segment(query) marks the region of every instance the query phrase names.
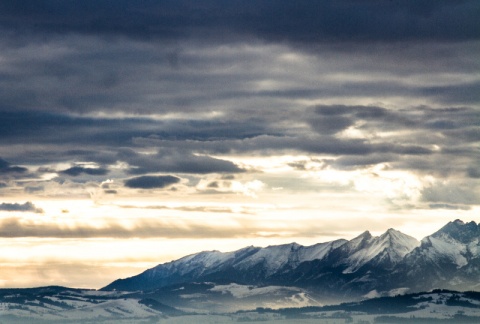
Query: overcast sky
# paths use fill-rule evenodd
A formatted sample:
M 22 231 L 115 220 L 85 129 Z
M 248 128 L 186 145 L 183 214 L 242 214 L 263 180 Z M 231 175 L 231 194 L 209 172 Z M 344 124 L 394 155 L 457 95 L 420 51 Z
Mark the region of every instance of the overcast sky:
M 248 245 L 262 246 L 295 242 L 306 245 L 341 238 L 352 238 L 369 229 L 375 236 L 392 227 L 420 239 L 455 219 L 480 221 L 480 3 L 476 0 L 448 0 L 224 1 L 94 0 L 72 1 L 48 0 L 2 0 L 0 8 L 0 287 L 20 287 L 52 284 L 98 288 L 118 278 L 134 275 L 156 264 L 203 250 L 233 250 Z

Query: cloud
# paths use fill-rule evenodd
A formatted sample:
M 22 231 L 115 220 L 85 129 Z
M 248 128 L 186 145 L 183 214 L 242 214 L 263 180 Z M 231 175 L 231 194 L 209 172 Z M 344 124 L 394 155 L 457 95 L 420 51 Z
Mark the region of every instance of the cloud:
M 125 174 L 138 175 L 153 173 L 174 173 L 197 174 L 220 173 L 228 174 L 245 172 L 245 168 L 221 157 L 230 154 L 288 154 L 292 153 L 327 154 L 335 157 L 336 162 L 329 165 L 345 169 L 388 162 L 391 167 L 444 175 L 455 174 L 475 178 L 475 168 L 464 165 L 475 165 L 475 148 L 467 143 L 478 141 L 478 126 L 475 122 L 480 116 L 478 110 L 467 107 L 430 108 L 426 106 L 391 109 L 379 106 L 343 105 L 318 105 L 291 112 L 272 113 L 251 123 L 250 119 L 235 121 L 236 112 L 228 112 L 210 119 L 187 120 L 175 119 L 158 120 L 154 117 L 131 118 L 113 117 L 109 118 L 75 117 L 64 114 L 30 113 L 21 118 L 17 113 L 4 113 L 13 120 L 19 117 L 18 134 L 5 134 L 11 143 L 32 143 L 32 153 L 14 156 L 33 164 L 58 163 L 62 161 L 73 163 L 73 167 L 63 170 L 62 174 L 73 176 L 110 174 L 114 178 L 124 178 Z M 37 148 L 48 144 L 52 149 L 51 154 L 33 154 Z M 73 161 L 86 161 L 106 167 L 90 168 Z M 52 137 L 51 129 L 62 134 L 63 143 L 57 142 L 58 136 Z M 30 124 L 35 121 L 37 134 L 29 134 Z M 37 174 L 50 173 L 55 169 L 38 168 Z M 16 171 L 5 161 L 3 165 L 4 172 Z M 279 118 L 287 120 L 296 127 L 281 124 Z M 435 156 L 435 161 L 446 161 L 450 159 L 449 163 L 435 163 L 427 156 Z M 77 149 L 61 150 L 64 145 L 77 146 Z M 95 139 L 83 136 L 96 133 Z M 30 139 L 24 138 L 25 133 Z
M 62 226 L 56 223 L 37 223 L 27 220 L 20 220 L 16 218 L 8 218 L 0 220 L 0 237 L 6 238 L 29 237 L 82 238 L 98 238 L 102 237 L 115 238 L 167 238 L 171 239 L 192 238 L 196 239 L 211 238 L 243 238 L 266 237 L 298 237 L 304 236 L 317 237 L 322 235 L 341 236 L 337 233 L 325 232 L 323 228 L 309 225 L 298 224 L 291 227 L 288 232 L 282 227 L 265 229 L 265 227 L 258 224 L 239 224 L 217 225 L 213 226 L 195 223 L 177 225 L 170 222 L 154 221 L 148 221 L 142 220 L 137 222 L 133 226 L 127 227 L 114 222 L 110 222 L 106 225 L 101 227 L 96 227 L 83 224 L 79 224 L 74 227 L 70 226 Z
M 128 163 L 131 167 L 128 173 L 135 174 L 141 174 L 157 172 L 166 172 L 189 173 L 203 174 L 210 173 L 234 173 L 245 172 L 232 162 L 204 155 L 193 154 L 178 147 L 177 150 L 169 148 L 161 149 L 156 155 L 139 154 L 132 150 L 124 150 L 119 153 L 119 159 Z
M 27 193 L 32 193 L 41 192 L 45 190 L 45 187 L 41 185 L 37 186 L 26 186 L 24 187 L 24 191 Z
M 480 167 L 472 167 L 474 166 L 467 168 L 467 175 L 471 178 L 480 178 Z
M 422 199 L 429 202 L 438 203 L 449 205 L 473 205 L 480 204 L 480 197 L 475 190 L 475 186 L 471 186 L 465 187 L 466 186 L 454 183 L 435 183 L 430 186 L 423 189 L 422 192 Z
M 221 193 L 225 194 L 229 193 L 242 194 L 254 198 L 258 198 L 258 193 L 266 188 L 266 184 L 259 180 L 255 180 L 243 182 L 235 180 L 218 180 L 214 181 L 203 179 L 195 186 L 199 193 L 206 194 L 217 194 Z
M 42 195 L 82 196 L 92 190 L 75 184 L 61 185 L 65 181 L 81 183 L 107 175 L 113 180 L 156 174 L 175 174 L 185 178 L 209 174 L 237 174 L 239 182 L 246 183 L 248 175 L 269 167 L 249 165 L 249 156 L 305 155 L 323 160 L 325 168 L 353 171 L 380 164 L 392 170 L 407 170 L 415 175 L 473 180 L 478 178 L 477 161 L 479 84 L 477 58 L 480 47 L 477 15 L 480 5 L 475 1 L 425 1 L 381 2 L 369 0 L 316 1 L 234 2 L 220 5 L 218 0 L 200 3 L 186 0 L 175 2 L 142 1 L 141 6 L 123 1 L 87 0 L 80 5 L 72 2 L 59 3 L 53 0 L 17 2 L 6 0 L 0 4 L 0 45 L 2 49 L 0 73 L 0 137 L 4 140 L 0 148 L 0 180 L 10 183 L 3 191 L 13 195 L 43 191 Z M 213 177 L 202 193 L 233 192 Z M 309 172 L 308 166 L 289 163 L 300 171 Z M 15 177 L 29 178 L 29 183 L 9 181 Z M 272 187 L 264 174 L 255 177 Z
M 129 179 L 124 182 L 125 186 L 131 188 L 145 189 L 149 189 L 164 188 L 176 183 L 180 182 L 181 179 L 177 177 L 166 175 L 168 176 L 142 176 Z
M 75 166 L 68 169 L 59 172 L 61 173 L 72 176 L 78 176 L 82 174 L 92 175 L 95 176 L 104 175 L 108 174 L 109 170 L 108 169 L 100 168 L 88 168 L 79 166 Z
M 462 205 L 456 205 L 440 203 L 435 203 L 437 204 L 429 204 L 429 208 L 434 209 L 439 209 L 456 210 L 470 210 L 471 208 L 470 206 Z
M 143 209 L 166 210 L 175 210 L 189 212 L 194 212 L 217 213 L 236 213 L 250 214 L 252 213 L 246 210 L 248 209 L 244 209 L 240 211 L 234 211 L 230 208 L 224 207 L 200 206 L 175 206 L 157 205 L 141 206 L 125 205 L 121 205 L 120 208 L 133 209 Z
M 255 37 L 270 41 L 294 41 L 306 43 L 341 40 L 356 40 L 369 41 L 433 39 L 444 40 L 453 40 L 478 39 L 479 24 L 477 19 L 479 8 L 477 1 L 421 1 L 381 2 L 369 0 L 357 1 L 341 0 L 336 2 L 299 0 L 294 3 L 287 1 L 261 2 L 250 0 L 235 2 L 212 1 L 199 3 L 191 0 L 183 0 L 172 2 L 144 1 L 128 1 L 85 0 L 81 4 L 74 2 L 59 3 L 52 0 L 37 1 L 31 0 L 20 3 L 13 0 L 3 1 L 0 7 L 0 25 L 7 29 L 21 29 L 33 32 L 104 34 L 110 35 L 117 34 L 143 39 L 154 37 L 169 40 L 204 35 L 205 38 L 220 39 Z M 463 17 L 460 21 L 452 17 Z
M 14 203 L 4 203 L 0 204 L 0 211 L 6 211 L 11 212 L 15 211 L 20 212 L 29 212 L 40 213 L 44 213 L 43 209 L 37 207 L 31 202 L 25 202 L 24 204 Z
M 0 158 L 0 174 L 4 173 L 24 173 L 28 171 L 26 168 L 18 166 L 13 166 L 8 162 Z

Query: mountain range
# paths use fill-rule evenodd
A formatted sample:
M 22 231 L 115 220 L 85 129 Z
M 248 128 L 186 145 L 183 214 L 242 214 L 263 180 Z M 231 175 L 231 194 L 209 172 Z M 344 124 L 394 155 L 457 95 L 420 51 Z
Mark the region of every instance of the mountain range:
M 263 248 L 251 246 L 232 252 L 206 251 L 186 256 L 177 260 L 159 265 L 133 277 L 116 280 L 100 290 L 103 291 L 149 291 L 157 289 L 165 289 L 170 286 L 205 282 L 220 285 L 235 285 L 262 287 L 275 286 L 298 288 L 323 302 L 354 300 L 369 297 L 386 296 L 409 292 L 428 291 L 434 289 L 475 290 L 480 289 L 480 224 L 457 220 L 450 222 L 434 233 L 419 241 L 394 229 L 390 229 L 380 236 L 373 236 L 367 231 L 350 240 L 342 239 L 308 246 L 304 246 L 294 243 Z
M 219 323 L 258 322 L 271 323 L 279 321 L 310 323 L 347 323 L 480 323 L 480 224 L 456 220 L 447 224 L 421 241 L 391 228 L 379 236 L 373 236 L 367 231 L 351 240 L 343 239 L 306 246 L 294 243 L 262 248 L 250 246 L 233 252 L 205 251 L 162 264 L 129 278 L 116 280 L 100 290 L 78 289 L 56 286 L 16 289 L 0 289 L 0 323 Z

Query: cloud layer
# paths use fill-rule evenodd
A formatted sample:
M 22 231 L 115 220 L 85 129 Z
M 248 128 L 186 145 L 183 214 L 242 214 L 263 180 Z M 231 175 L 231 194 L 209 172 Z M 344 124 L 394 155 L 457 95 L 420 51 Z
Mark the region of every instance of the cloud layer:
M 80 3 L 63 3 L 48 0 L 38 1 L 31 0 L 20 3 L 13 1 L 2 1 L 0 21 L 4 28 L 16 28 L 40 30 L 44 32 L 58 32 L 59 26 L 62 32 L 74 32 L 90 34 L 122 34 L 132 37 L 157 37 L 167 40 L 201 34 L 208 37 L 226 39 L 233 36 L 241 38 L 253 35 L 272 41 L 290 40 L 303 42 L 359 39 L 389 41 L 417 39 L 462 40 L 478 38 L 478 3 L 474 1 L 417 1 L 411 0 L 399 2 L 357 1 L 344 0 L 333 3 L 326 1 L 318 1 L 314 2 L 303 0 L 292 3 L 288 1 L 260 2 L 251 0 L 238 2 L 208 1 L 199 2 L 190 0 L 172 1 L 121 1 L 87 0 Z M 461 20 L 453 20 L 452 17 L 461 17 Z

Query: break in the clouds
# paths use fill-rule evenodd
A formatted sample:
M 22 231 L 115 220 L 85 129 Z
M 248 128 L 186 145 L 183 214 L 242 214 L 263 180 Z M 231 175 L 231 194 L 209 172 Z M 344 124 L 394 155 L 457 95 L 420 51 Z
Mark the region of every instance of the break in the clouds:
M 366 229 L 384 231 L 391 226 L 411 234 L 416 230 L 431 234 L 432 227 L 457 218 L 477 221 L 480 204 L 480 19 L 480 2 L 473 0 L 451 1 L 410 0 L 404 1 L 347 0 L 331 1 L 153 1 L 95 1 L 13 0 L 0 2 L 0 191 L 2 212 L 10 217 L 0 222 L 0 233 L 4 240 L 14 237 L 32 237 L 36 239 L 106 238 L 115 241 L 157 237 L 167 240 L 237 240 L 235 247 L 248 246 L 255 237 L 270 245 L 274 238 L 321 241 L 326 234 L 340 233 L 349 238 Z M 294 218 L 303 228 L 291 231 Z M 208 248 L 218 248 L 222 243 L 214 242 Z M 39 204 L 45 212 L 38 218 Z

